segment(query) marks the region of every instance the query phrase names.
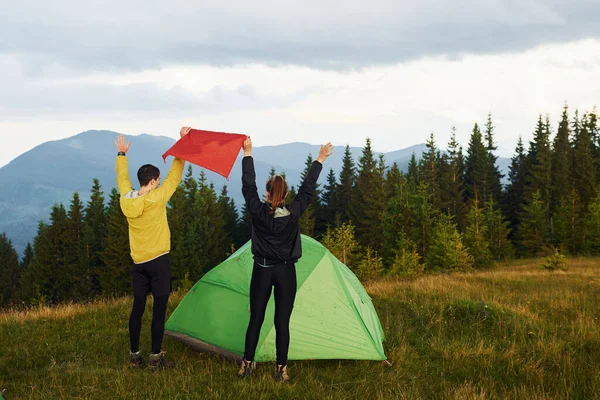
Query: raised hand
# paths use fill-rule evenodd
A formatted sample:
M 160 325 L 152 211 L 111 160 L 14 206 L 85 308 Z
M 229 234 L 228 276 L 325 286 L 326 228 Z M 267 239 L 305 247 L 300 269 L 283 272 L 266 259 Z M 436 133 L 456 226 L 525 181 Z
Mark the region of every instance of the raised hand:
M 180 137 L 183 137 L 189 133 L 192 128 L 190 127 L 182 127 L 180 130 Z
M 117 152 L 122 152 L 126 154 L 128 151 L 131 144 L 130 142 L 128 143 L 125 142 L 125 138 L 124 135 L 120 135 L 116 141 L 114 142 L 116 146 Z
M 252 154 L 252 142 L 250 136 L 247 136 L 247 137 L 243 144 L 244 156 L 251 156 Z
M 320 149 L 319 155 L 317 159 L 321 164 L 332 154 L 333 150 L 333 145 L 330 143 L 325 144 L 327 145 L 322 145 Z

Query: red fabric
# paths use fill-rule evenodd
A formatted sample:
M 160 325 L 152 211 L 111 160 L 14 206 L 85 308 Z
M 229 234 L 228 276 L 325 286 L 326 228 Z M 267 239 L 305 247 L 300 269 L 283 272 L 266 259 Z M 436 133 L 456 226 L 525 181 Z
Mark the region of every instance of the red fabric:
M 246 138 L 246 135 L 191 129 L 189 133 L 180 139 L 161 156 L 166 163 L 166 157 L 170 155 L 190 162 L 194 164 L 218 173 L 228 179 L 229 175 L 242 146 Z

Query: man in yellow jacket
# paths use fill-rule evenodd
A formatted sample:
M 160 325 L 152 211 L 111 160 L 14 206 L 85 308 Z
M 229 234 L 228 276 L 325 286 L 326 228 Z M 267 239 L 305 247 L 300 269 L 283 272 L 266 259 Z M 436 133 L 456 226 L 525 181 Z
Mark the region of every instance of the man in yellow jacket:
M 120 194 L 120 206 L 128 221 L 131 256 L 134 263 L 132 275 L 134 300 L 129 322 L 130 342 L 130 361 L 133 367 L 142 367 L 144 363 L 139 347 L 142 318 L 145 308 L 147 294 L 153 292 L 154 306 L 151 330 L 152 334 L 152 352 L 149 357 L 149 369 L 162 369 L 173 364 L 165 360 L 162 350 L 162 343 L 168 298 L 171 292 L 170 252 L 170 232 L 168 224 L 166 205 L 180 183 L 185 161 L 174 157 L 170 171 L 164 182 L 160 186 L 160 172 L 157 167 L 147 164 L 139 168 L 137 175 L 140 185 L 140 190 L 134 190 L 129 179 L 127 153 L 131 144 L 126 142 L 122 134 L 115 142 L 118 153 L 116 161 L 117 183 Z M 181 137 L 187 134 L 191 128 L 183 127 L 180 132 Z

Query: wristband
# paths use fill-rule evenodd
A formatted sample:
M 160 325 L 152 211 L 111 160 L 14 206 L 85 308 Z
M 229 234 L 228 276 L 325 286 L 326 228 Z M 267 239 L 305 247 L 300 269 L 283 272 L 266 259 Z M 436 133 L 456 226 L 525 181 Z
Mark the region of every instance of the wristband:
M 126 156 L 126 153 L 122 151 L 118 152 L 117 156 Z

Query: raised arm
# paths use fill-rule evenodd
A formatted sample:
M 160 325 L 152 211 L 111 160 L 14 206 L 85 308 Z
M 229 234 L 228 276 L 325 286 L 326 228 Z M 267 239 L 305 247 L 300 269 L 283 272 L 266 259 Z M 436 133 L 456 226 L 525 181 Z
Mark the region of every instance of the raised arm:
M 244 157 L 242 161 L 242 192 L 250 215 L 257 215 L 260 209 L 261 203 L 256 184 L 256 178 L 254 164 L 252 156 L 252 142 L 250 137 L 248 136 L 244 142 L 243 146 L 244 152 Z
M 299 190 L 293 202 L 289 207 L 291 213 L 298 218 L 300 218 L 302 214 L 306 209 L 314 198 L 316 194 L 316 187 L 318 178 L 322 169 L 323 162 L 332 154 L 333 146 L 329 143 L 321 147 L 317 160 L 313 162 L 306 177 Z
M 126 143 L 125 140 L 124 135 L 120 135 L 116 141 L 115 139 L 115 144 L 118 154 L 116 160 L 117 185 L 119 191 L 122 196 L 131 191 L 132 187 L 129 176 L 127 154 L 131 143 Z
M 168 174 L 166 178 L 158 189 L 156 189 L 158 193 L 160 193 L 163 202 L 167 203 L 174 193 L 179 185 L 181 181 L 185 163 L 185 160 L 175 157 L 172 162 L 172 164 Z M 190 132 L 191 128 L 189 127 L 182 127 L 180 131 L 180 137 L 182 138 Z

